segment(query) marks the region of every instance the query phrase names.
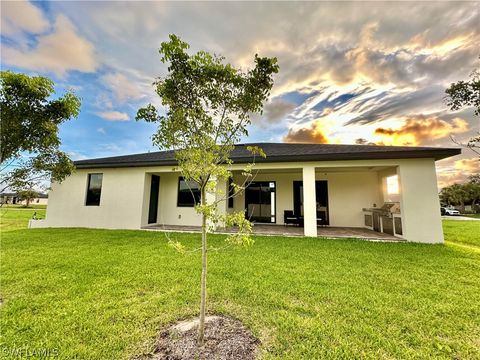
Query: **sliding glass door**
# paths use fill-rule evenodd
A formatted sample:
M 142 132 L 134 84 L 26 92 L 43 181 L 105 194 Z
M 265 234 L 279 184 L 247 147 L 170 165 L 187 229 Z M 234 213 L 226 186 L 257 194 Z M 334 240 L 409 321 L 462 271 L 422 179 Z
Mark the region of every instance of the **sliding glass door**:
M 316 203 L 317 219 L 320 217 L 322 225 L 329 225 L 328 196 L 328 184 L 326 180 L 318 180 L 315 182 L 316 192 Z M 297 216 L 304 216 L 303 201 L 303 181 L 293 181 L 294 207 L 294 214 Z
M 245 199 L 246 217 L 252 221 L 264 223 L 275 223 L 276 221 L 275 199 L 276 193 L 276 189 L 275 182 L 252 182 L 247 187 L 245 191 Z

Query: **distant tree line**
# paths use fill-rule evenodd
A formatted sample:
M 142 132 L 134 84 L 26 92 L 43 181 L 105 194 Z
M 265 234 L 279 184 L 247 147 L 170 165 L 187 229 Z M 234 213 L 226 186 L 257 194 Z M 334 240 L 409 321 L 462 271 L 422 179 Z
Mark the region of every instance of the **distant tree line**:
M 450 205 L 455 206 L 459 206 L 461 212 L 465 212 L 465 204 L 471 204 L 472 210 L 473 212 L 480 213 L 480 174 L 474 174 L 469 177 L 469 181 L 463 184 L 454 184 L 446 187 L 441 190 L 440 195 L 440 200 L 442 204 L 446 206 Z

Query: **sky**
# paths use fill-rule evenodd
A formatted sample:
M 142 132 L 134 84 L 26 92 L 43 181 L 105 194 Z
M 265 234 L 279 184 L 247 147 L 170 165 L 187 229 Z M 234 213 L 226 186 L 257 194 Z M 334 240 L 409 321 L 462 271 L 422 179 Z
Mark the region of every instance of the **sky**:
M 280 68 L 270 99 L 265 103 L 263 115 L 254 116 L 245 142 L 371 143 L 389 145 L 455 147 L 451 137 L 462 143 L 480 131 L 480 118 L 473 115 L 473 107 L 451 112 L 444 102 L 445 90 L 452 82 L 467 80 L 473 70 L 480 67 L 480 2 L 169 2 L 57 1 L 53 2 L 1 1 L 1 68 L 50 77 L 55 81 L 57 96 L 71 89 L 83 100 L 79 118 L 64 123 L 60 130 L 62 147 L 74 160 L 155 151 L 151 141 L 156 125 L 135 121 L 136 110 L 149 103 L 161 104 L 152 85 L 155 78 L 166 75 L 166 66 L 160 62 L 159 45 L 171 34 L 176 34 L 189 44 L 191 53 L 201 50 L 223 55 L 228 62 L 244 70 L 253 66 L 254 55 L 277 57 Z M 465 180 L 469 174 L 480 172 L 478 156 L 466 148 L 462 155 L 437 162 L 439 187 Z

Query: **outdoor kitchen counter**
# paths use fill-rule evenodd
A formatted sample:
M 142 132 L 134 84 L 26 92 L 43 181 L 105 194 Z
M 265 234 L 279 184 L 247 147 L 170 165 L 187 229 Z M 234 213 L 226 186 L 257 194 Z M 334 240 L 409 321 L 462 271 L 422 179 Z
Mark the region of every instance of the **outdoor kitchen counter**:
M 383 233 L 385 233 L 396 236 L 402 237 L 403 232 L 402 229 L 402 223 L 400 211 L 400 207 L 398 203 L 386 203 L 381 207 L 367 208 L 363 208 L 364 218 L 364 223 L 366 228 Z

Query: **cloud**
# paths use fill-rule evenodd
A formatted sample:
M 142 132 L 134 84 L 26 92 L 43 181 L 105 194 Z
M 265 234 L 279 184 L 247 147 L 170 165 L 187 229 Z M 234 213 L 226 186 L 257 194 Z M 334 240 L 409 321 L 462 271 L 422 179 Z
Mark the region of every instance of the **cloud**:
M 478 33 L 473 32 L 454 36 L 450 36 L 433 45 L 421 47 L 407 43 L 401 44 L 391 47 L 386 47 L 384 43 L 376 40 L 376 34 L 379 29 L 379 22 L 366 24 L 361 32 L 358 46 L 346 52 L 345 56 L 351 63 L 356 79 L 361 77 L 379 84 L 394 84 L 398 87 L 412 87 L 431 83 L 432 79 L 440 77 L 448 78 L 448 69 L 464 70 L 469 68 L 472 64 L 472 60 L 477 53 L 477 44 L 480 39 Z
M 14 66 L 31 70 L 50 72 L 54 73 L 61 77 L 68 71 L 73 70 L 77 70 L 83 72 L 91 72 L 95 71 L 98 65 L 95 56 L 95 50 L 93 44 L 80 36 L 69 19 L 60 14 L 56 19 L 53 32 L 45 35 L 39 35 L 37 38 L 37 43 L 34 47 L 21 49 L 2 45 L 2 58 L 3 62 Z
M 88 159 L 88 156 L 80 152 L 72 151 L 68 151 L 68 154 L 71 159 L 75 161 L 79 160 L 83 160 Z
M 379 93 L 372 90 L 370 96 L 366 96 L 353 102 L 346 110 L 356 115 L 345 124 L 347 125 L 373 123 L 411 113 L 425 112 L 431 110 L 438 109 L 439 105 L 443 107 L 442 101 L 444 94 L 444 88 L 438 85 L 434 85 L 417 90 L 406 90 L 389 89 Z
M 354 2 L 340 5 L 333 3 L 221 3 L 123 3 L 53 2 L 52 7 L 68 13 L 77 23 L 85 23 L 84 32 L 95 39 L 97 48 L 102 49 L 102 61 L 115 71 L 105 79 L 119 101 L 136 101 L 146 83 L 151 93 L 153 78 L 166 75 L 166 66 L 159 63 L 158 48 L 160 41 L 166 40 L 168 33 L 176 33 L 191 45 L 191 51 L 204 50 L 225 55 L 228 62 L 245 67 L 251 66 L 253 54 L 278 57 L 280 67 L 272 93 L 277 98 L 295 91 L 305 94 L 314 94 L 325 89 L 333 88 L 340 93 L 368 91 L 364 95 L 350 99 L 342 106 L 330 106 L 318 115 L 313 107 L 306 109 L 301 120 L 304 125 L 322 116 L 338 119 L 338 126 L 349 132 L 345 124 L 366 124 L 394 118 L 399 123 L 408 115 L 417 113 L 430 114 L 445 109 L 442 99 L 448 82 L 464 78 L 470 72 L 478 54 L 476 46 L 479 35 L 477 6 L 472 3 L 371 3 L 368 7 Z M 271 121 L 265 117 L 253 119 L 253 126 L 264 127 L 272 124 L 287 128 L 292 118 L 290 116 Z M 141 78 L 132 75 L 133 71 L 142 74 Z M 132 85 L 142 84 L 141 90 Z
M 49 23 L 40 9 L 28 1 L 23 0 L 21 1 L 1 1 L 1 11 L 2 15 L 1 20 L 1 31 L 3 36 L 12 36 L 22 32 L 39 33 L 46 31 L 49 27 Z
M 96 114 L 102 118 L 108 121 L 128 121 L 130 116 L 126 113 L 117 111 L 104 111 L 102 112 L 97 112 Z
M 104 128 L 97 128 L 97 132 L 102 134 L 106 134 L 106 132 Z
M 281 99 L 275 99 L 271 101 L 266 103 L 263 108 L 263 115 L 255 114 L 251 117 L 253 123 L 262 127 L 263 128 L 267 128 L 273 125 L 280 123 L 286 119 L 291 112 L 295 109 L 296 105 L 288 101 Z
M 115 61 L 118 68 L 140 69 L 151 76 L 163 75 L 166 69 L 158 63 L 158 44 L 170 33 L 177 34 L 190 43 L 194 51 L 201 49 L 225 55 L 230 63 L 243 66 L 251 63 L 254 54 L 278 57 L 281 70 L 278 75 L 273 93 L 297 90 L 328 79 L 341 85 L 356 80 L 392 82 L 412 85 L 424 76 L 426 82 L 464 71 L 472 64 L 472 51 L 475 47 L 475 36 L 468 38 L 461 37 L 474 30 L 474 35 L 478 34 L 478 10 L 475 3 L 435 3 L 397 4 L 378 2 L 365 6 L 354 2 L 340 5 L 333 3 L 260 3 L 256 4 L 226 3 L 164 3 L 158 4 L 141 2 L 129 3 L 115 3 L 55 2 L 51 6 L 67 13 L 78 22 L 86 22 L 86 31 L 105 50 L 105 63 Z M 440 51 L 451 39 L 457 39 L 459 46 L 450 47 L 456 51 Z M 450 71 L 443 71 L 433 64 L 448 63 Z M 449 63 L 459 52 L 462 58 Z M 430 50 L 423 52 L 418 50 L 419 46 Z M 470 52 L 461 52 L 466 48 L 470 48 Z
M 473 158 L 453 159 L 447 159 L 437 162 L 437 174 L 439 189 L 456 183 L 463 183 L 467 182 L 470 175 L 476 174 L 480 174 L 480 159 L 477 157 Z
M 113 103 L 108 94 L 101 92 L 103 93 L 100 93 L 96 96 L 94 104 L 97 108 L 102 109 L 112 109 L 113 107 Z
M 104 76 L 102 78 L 105 83 L 111 90 L 115 96 L 118 101 L 123 102 L 140 99 L 146 96 L 145 93 L 145 89 L 140 86 L 141 82 L 138 81 L 138 79 L 132 80 L 123 74 L 117 72 L 115 73 L 111 73 Z
M 283 139 L 283 142 L 292 143 L 316 143 L 323 144 L 331 142 L 327 136 L 326 136 L 320 122 L 319 121 L 312 123 L 310 127 L 305 127 L 297 129 L 290 129 L 287 134 Z
M 364 138 L 358 138 L 355 140 L 355 144 L 360 145 L 379 145 L 379 144 L 372 142 L 371 142 Z
M 449 122 L 436 117 L 427 117 L 422 115 L 418 115 L 407 119 L 404 124 L 397 128 L 376 128 L 374 134 L 380 136 L 383 142 L 390 145 L 418 145 L 428 141 L 428 142 L 446 137 L 452 134 L 464 132 L 468 130 L 468 124 L 464 119 L 456 118 Z
M 273 123 L 283 119 L 297 106 L 290 102 L 281 99 L 277 99 L 265 104 L 264 109 L 264 117 L 268 122 Z
M 471 174 L 476 173 L 480 173 L 480 160 L 477 156 L 477 158 L 463 159 L 455 161 L 454 168 Z

